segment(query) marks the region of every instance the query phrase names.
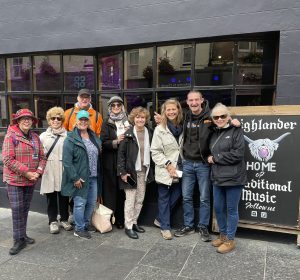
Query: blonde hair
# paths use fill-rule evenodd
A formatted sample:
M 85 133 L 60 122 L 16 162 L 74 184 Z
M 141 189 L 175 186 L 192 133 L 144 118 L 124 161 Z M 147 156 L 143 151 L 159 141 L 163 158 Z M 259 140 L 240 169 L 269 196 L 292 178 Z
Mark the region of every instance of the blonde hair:
M 220 110 L 222 111 L 229 116 L 231 116 L 231 114 L 228 108 L 228 107 L 221 103 L 217 103 L 213 108 L 211 111 L 211 117 L 213 117 L 216 112 Z
M 180 124 L 183 118 L 182 108 L 178 100 L 171 98 L 170 98 L 163 103 L 161 107 L 161 117 L 162 115 L 161 123 L 164 128 L 166 128 L 168 119 L 166 115 L 166 106 L 171 104 L 176 106 L 178 110 L 178 115 L 176 118 L 176 125 Z
M 62 119 L 62 123 L 64 122 L 65 118 L 65 114 L 63 108 L 55 106 L 55 107 L 50 108 L 47 112 L 46 115 L 46 119 L 49 125 L 50 125 L 50 121 L 51 117 L 57 116 L 57 115 L 61 117 Z
M 150 114 L 148 110 L 146 108 L 139 106 L 140 107 L 136 107 L 132 109 L 128 117 L 128 119 L 134 126 L 134 121 L 135 117 L 137 117 L 139 115 L 144 114 L 146 119 L 146 123 L 148 123 L 150 118 Z

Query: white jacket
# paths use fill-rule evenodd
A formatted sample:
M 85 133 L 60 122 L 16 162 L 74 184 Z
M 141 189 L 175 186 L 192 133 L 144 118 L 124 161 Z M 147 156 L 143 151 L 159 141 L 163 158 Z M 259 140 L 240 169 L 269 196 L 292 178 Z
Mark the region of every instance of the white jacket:
M 168 160 L 172 162 L 170 163 L 176 168 L 179 155 L 181 151 L 181 148 L 183 136 L 182 133 L 179 138 L 179 145 L 176 140 L 176 139 L 168 128 L 168 127 L 165 128 L 161 125 L 159 125 L 155 128 L 152 140 L 151 147 L 152 160 L 154 161 L 155 165 L 155 182 L 160 183 L 170 186 L 172 183 L 172 178 L 169 174 L 167 170 L 165 165 Z
M 61 136 L 55 146 L 47 160 L 47 164 L 44 173 L 42 177 L 40 192 L 41 194 L 50 193 L 57 191 L 57 192 L 61 191 L 62 172 L 63 170 L 62 162 L 63 144 L 67 134 L 66 130 L 59 135 Z M 40 139 L 44 147 L 44 152 L 46 155 L 55 140 L 57 136 L 52 133 L 50 128 L 49 128 L 40 135 Z

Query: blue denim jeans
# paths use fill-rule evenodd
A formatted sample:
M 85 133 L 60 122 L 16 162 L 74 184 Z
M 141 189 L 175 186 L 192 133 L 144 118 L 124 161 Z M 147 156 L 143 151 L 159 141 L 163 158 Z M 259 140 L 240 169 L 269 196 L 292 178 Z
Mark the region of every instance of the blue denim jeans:
M 181 182 L 179 182 L 171 185 L 170 187 L 166 185 L 162 184 L 158 184 L 158 205 L 159 215 L 158 219 L 161 225 L 160 228 L 163 230 L 170 230 L 171 228 L 170 222 L 171 216 L 171 212 L 181 195 Z
M 196 162 L 188 160 L 184 160 L 183 163 L 182 193 L 183 199 L 184 223 L 185 226 L 194 227 L 195 225 L 194 217 L 193 196 L 195 183 L 197 182 L 200 194 L 199 221 L 198 227 L 202 225 L 207 226 L 209 225 L 210 213 L 210 191 L 211 187 L 210 174 L 210 168 L 208 164 L 200 162 Z
M 236 232 L 239 218 L 238 209 L 239 202 L 241 194 L 243 187 L 242 185 L 238 186 L 219 186 L 213 185 L 214 203 L 214 207 L 217 221 L 219 228 L 221 234 L 227 235 L 228 240 L 233 240 Z
M 80 196 L 75 196 L 74 199 L 74 208 L 73 213 L 75 225 L 75 230 L 78 231 L 84 231 L 86 228 L 90 223 L 91 218 L 93 211 L 94 210 L 97 198 L 97 178 L 95 177 L 91 177 L 93 178 L 89 178 L 88 194 L 86 199 Z

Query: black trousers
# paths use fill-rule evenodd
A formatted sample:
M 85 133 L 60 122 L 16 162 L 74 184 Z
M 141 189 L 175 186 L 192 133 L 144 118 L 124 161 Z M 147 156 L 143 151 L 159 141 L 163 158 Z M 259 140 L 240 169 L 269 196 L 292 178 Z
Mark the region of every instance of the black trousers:
M 62 197 L 61 192 L 58 192 L 54 191 L 56 192 L 46 194 L 47 200 L 47 211 L 49 220 L 49 224 L 53 222 L 57 221 L 57 217 L 58 213 L 59 213 L 61 217 L 61 221 L 68 221 L 69 215 L 69 197 L 63 196 Z
M 103 187 L 102 192 L 103 204 L 107 207 L 114 211 L 115 218 L 116 220 L 116 224 L 120 224 L 124 225 L 124 209 L 125 193 L 124 191 L 119 189 L 118 182 L 118 178 L 117 176 L 113 177 L 107 176 L 106 178 L 104 175 L 103 182 Z

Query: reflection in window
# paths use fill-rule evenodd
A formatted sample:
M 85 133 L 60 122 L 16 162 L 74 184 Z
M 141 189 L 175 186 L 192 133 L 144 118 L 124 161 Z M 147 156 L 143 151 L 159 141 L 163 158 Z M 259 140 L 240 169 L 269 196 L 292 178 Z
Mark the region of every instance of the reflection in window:
M 212 43 L 202 43 L 196 45 L 195 70 L 195 84 L 198 86 L 209 86 L 228 85 L 232 84 L 232 76 L 233 58 L 234 42 L 214 42 Z
M 4 91 L 5 89 L 5 60 L 1 58 L 0 59 L 0 91 Z
M 46 118 L 46 114 L 49 109 L 55 106 L 60 106 L 60 96 L 48 95 L 41 95 L 39 96 L 35 96 L 34 101 L 35 112 L 37 112 L 38 121 L 38 125 L 36 125 L 40 128 L 47 128 L 48 126 L 48 124 Z
M 237 90 L 236 95 L 236 106 L 252 106 L 267 105 L 271 105 L 273 104 L 274 90 L 272 89 L 244 89 L 240 90 Z
M 190 60 L 189 55 L 189 48 L 191 48 L 191 45 L 176 45 L 172 46 L 157 47 L 157 51 L 158 83 L 158 87 L 179 87 L 190 86 L 191 82 L 191 67 L 187 60 Z
M 0 127 L 6 127 L 8 125 L 8 121 L 7 116 L 8 116 L 7 112 L 6 101 L 5 96 L 0 96 Z
M 29 91 L 30 89 L 30 81 L 31 69 L 31 65 L 29 57 L 15 57 L 13 58 L 8 58 L 7 61 L 7 83 L 8 91 Z
M 107 90 L 120 89 L 121 87 L 121 69 L 122 65 L 121 60 L 121 54 L 117 54 L 115 55 L 107 56 L 99 58 L 99 84 L 100 90 Z
M 31 98 L 30 95 L 23 95 L 17 94 L 19 95 L 10 95 L 9 98 L 9 114 L 10 116 L 14 113 L 20 109 L 29 108 L 32 112 L 33 110 L 31 102 Z
M 77 101 L 77 95 L 66 95 L 68 96 L 64 96 L 64 104 L 63 108 L 66 110 L 70 108 L 74 107 L 74 105 Z
M 61 85 L 60 72 L 60 56 L 56 55 L 51 55 L 49 56 L 35 56 L 34 59 L 34 69 L 33 74 L 34 90 L 37 91 L 47 91 L 60 90 Z
M 186 99 L 188 92 L 189 91 L 165 91 L 161 92 L 157 92 L 158 110 L 160 114 L 161 107 L 162 105 L 166 100 L 171 98 L 176 99 L 180 102 L 181 105 L 184 110 L 188 108 L 187 104 L 186 103 Z
M 132 109 L 136 107 L 141 106 L 145 108 L 149 111 L 151 116 L 153 116 L 153 110 L 154 110 L 153 106 L 152 97 L 152 93 L 126 93 L 125 98 L 125 102 L 127 106 L 127 110 L 128 114 L 130 113 Z
M 153 56 L 153 48 L 141 48 L 143 49 L 138 49 L 125 51 L 125 65 L 124 69 L 125 69 L 124 73 L 125 87 L 126 89 L 137 88 L 148 88 L 152 87 L 153 79 L 153 70 L 152 66 Z
M 209 101 L 208 102 L 209 107 L 212 108 L 218 103 L 220 102 L 227 106 L 231 106 L 232 104 L 232 95 L 231 97 L 232 91 L 230 90 L 201 90 L 201 92 L 205 100 Z
M 64 78 L 65 90 L 73 90 L 77 91 L 83 88 L 87 88 L 94 91 L 94 65 L 93 56 L 68 55 L 63 56 L 64 70 Z

